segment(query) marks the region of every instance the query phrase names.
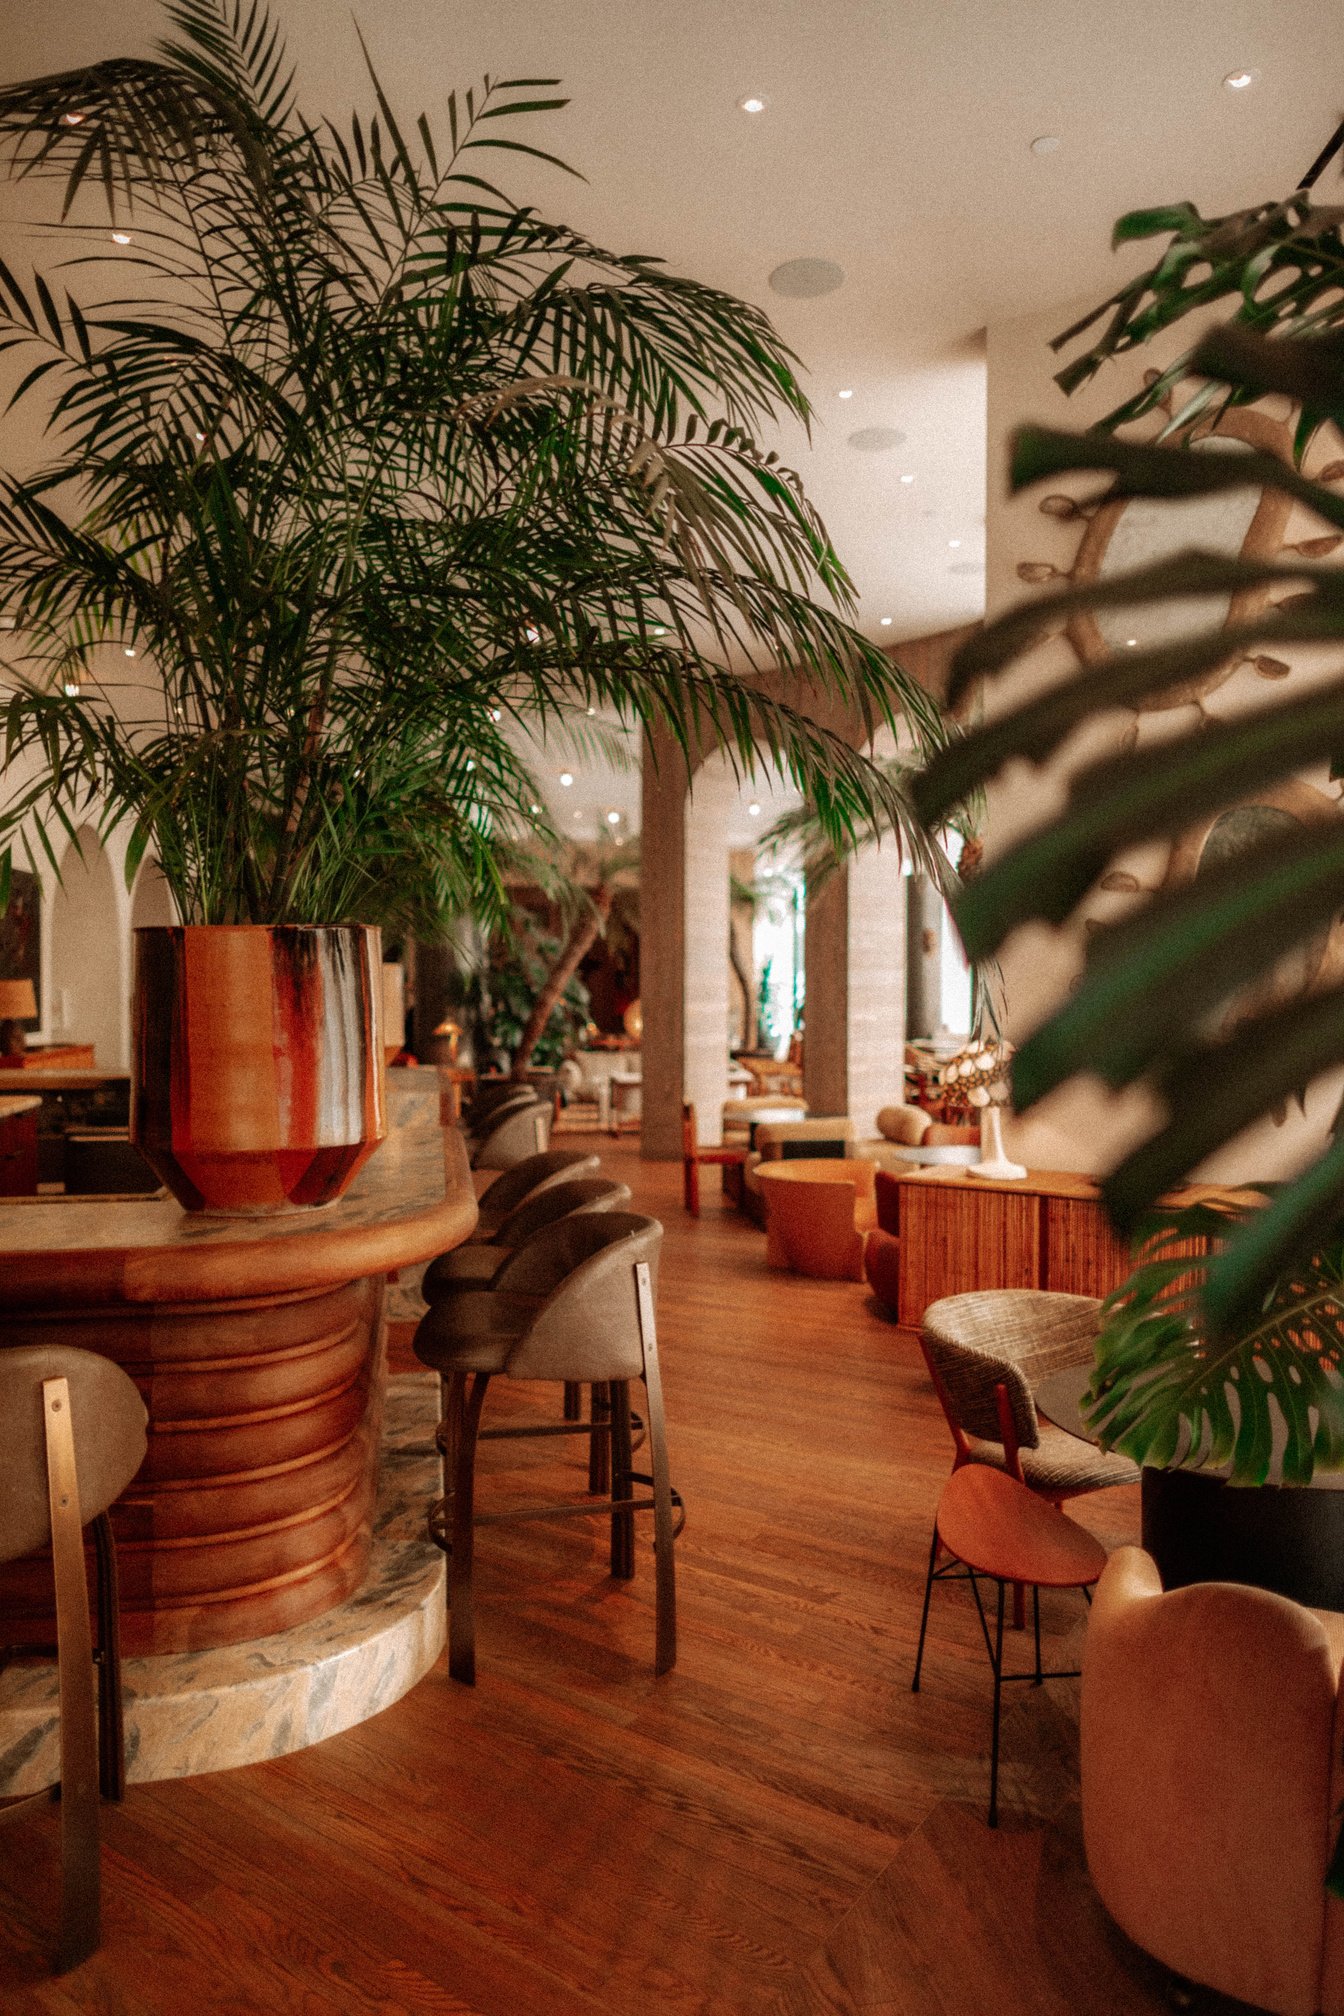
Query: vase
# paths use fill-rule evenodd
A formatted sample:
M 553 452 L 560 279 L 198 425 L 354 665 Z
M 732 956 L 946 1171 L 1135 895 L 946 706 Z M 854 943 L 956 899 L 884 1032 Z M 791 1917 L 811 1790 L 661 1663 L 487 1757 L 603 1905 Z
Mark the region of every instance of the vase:
M 1026 1167 L 1009 1161 L 1004 1148 L 1000 1108 L 992 1104 L 983 1108 L 981 1114 L 981 1160 L 973 1167 L 976 1177 L 1002 1181 L 1017 1181 L 1027 1177 Z
M 262 1214 L 326 1204 L 339 1197 L 384 1137 L 386 1127 L 381 1022 L 381 933 L 373 926 L 153 926 L 134 931 L 131 1137 L 179 1202 L 188 1210 Z

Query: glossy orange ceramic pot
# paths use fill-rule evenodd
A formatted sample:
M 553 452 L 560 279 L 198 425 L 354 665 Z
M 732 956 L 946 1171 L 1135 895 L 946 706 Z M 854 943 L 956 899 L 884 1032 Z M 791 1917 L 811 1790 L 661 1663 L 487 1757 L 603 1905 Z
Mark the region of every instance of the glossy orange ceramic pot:
M 136 929 L 134 954 L 131 1137 L 186 1209 L 260 1213 L 323 1204 L 339 1196 L 386 1134 L 381 1028 L 381 943 L 378 929 L 359 926 L 173 926 Z

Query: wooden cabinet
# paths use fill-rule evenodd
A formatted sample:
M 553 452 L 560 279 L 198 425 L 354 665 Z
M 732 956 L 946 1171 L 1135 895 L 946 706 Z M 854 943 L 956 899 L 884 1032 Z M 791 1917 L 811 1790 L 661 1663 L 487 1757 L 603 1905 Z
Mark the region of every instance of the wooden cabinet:
M 35 1098 L 0 1099 L 0 1197 L 33 1196 L 38 1192 L 38 1114 L 40 1101 Z
M 1032 1172 L 1021 1182 L 1001 1183 L 975 1177 L 974 1169 L 953 1171 L 918 1169 L 897 1176 L 900 1295 L 897 1312 L 901 1325 L 917 1328 L 927 1307 L 942 1297 L 979 1289 L 1032 1288 L 1103 1297 L 1123 1283 L 1135 1264 L 1129 1245 L 1109 1225 L 1096 1184 L 1071 1172 Z M 1171 1204 L 1236 1195 L 1205 1186 L 1173 1195 Z

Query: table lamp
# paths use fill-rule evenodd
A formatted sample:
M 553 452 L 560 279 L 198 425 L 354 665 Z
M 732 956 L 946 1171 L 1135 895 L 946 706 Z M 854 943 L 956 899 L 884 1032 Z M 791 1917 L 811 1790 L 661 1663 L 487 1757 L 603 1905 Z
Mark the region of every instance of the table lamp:
M 0 979 L 0 1054 L 7 1056 L 21 1056 L 26 1048 L 26 1032 L 23 1026 L 25 1020 L 37 1018 L 38 1010 L 33 981 L 27 978 Z

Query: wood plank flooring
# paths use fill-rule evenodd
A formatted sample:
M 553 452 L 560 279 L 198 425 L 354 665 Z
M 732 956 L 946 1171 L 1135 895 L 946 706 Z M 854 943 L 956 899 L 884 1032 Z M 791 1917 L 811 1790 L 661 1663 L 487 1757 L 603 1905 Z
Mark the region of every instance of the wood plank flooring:
M 1076 1795 L 1076 1683 L 1019 1690 L 1006 1720 L 1001 1830 L 984 1826 L 990 1678 L 965 1589 L 937 1590 L 923 1692 L 908 1691 L 930 1523 L 950 1447 L 913 1341 L 881 1319 L 860 1287 L 769 1274 L 761 1234 L 721 1206 L 711 1178 L 698 1225 L 681 1212 L 679 1166 L 641 1164 L 631 1141 L 603 1144 L 604 1160 L 668 1226 L 659 1309 L 673 1467 L 690 1515 L 677 1555 L 681 1661 L 672 1676 L 653 1680 L 652 1560 L 644 1521 L 634 1585 L 606 1578 L 602 1520 L 487 1529 L 478 1541 L 478 1687 L 455 1687 L 441 1664 L 408 1698 L 361 1728 L 279 1762 L 131 1791 L 106 1815 L 103 1950 L 59 1983 L 44 1972 L 56 1897 L 54 1813 L 0 1832 L 0 2010 L 21 2016 L 768 2016 L 1143 2016 L 1166 2008 L 1163 1976 L 1106 1922 L 1082 1870 Z M 485 1445 L 480 1503 L 573 1494 L 582 1446 L 544 1441 Z M 1043 1600 L 1047 1663 L 1076 1664 L 1082 1605 L 1069 1594 Z M 1135 1535 L 1138 1494 L 1125 1490 L 1085 1500 L 1079 1515 L 1110 1545 Z M 486 1419 L 558 1413 L 557 1393 L 495 1383 Z

